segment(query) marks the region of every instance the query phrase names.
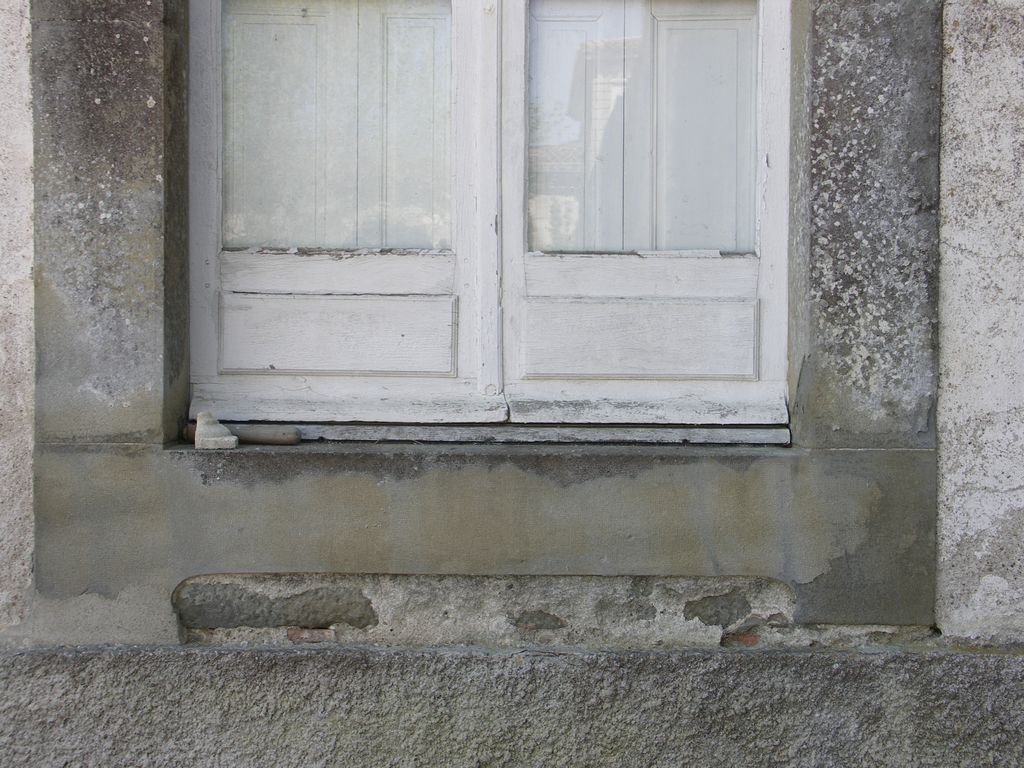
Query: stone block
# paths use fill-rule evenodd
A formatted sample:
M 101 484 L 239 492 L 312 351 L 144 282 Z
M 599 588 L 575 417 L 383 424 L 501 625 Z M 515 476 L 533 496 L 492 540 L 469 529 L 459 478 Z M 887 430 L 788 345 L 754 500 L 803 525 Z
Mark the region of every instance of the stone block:
M 598 446 L 306 445 L 295 447 L 243 447 L 225 452 L 114 446 L 49 446 L 38 453 L 39 472 L 50 480 L 39 489 L 36 584 L 47 601 L 73 600 L 90 592 L 114 602 L 134 588 L 143 590 L 154 610 L 173 620 L 169 598 L 179 581 L 203 573 L 293 572 L 503 575 L 755 576 L 780 580 L 794 588 L 796 622 L 932 624 L 934 592 L 935 457 L 932 451 L 803 451 L 796 449 Z M 68 605 L 69 632 L 80 633 L 95 607 L 83 615 Z M 44 637 L 59 637 L 52 623 L 45 626 Z
M 124 19 L 106 3 L 39 3 L 33 27 L 33 60 L 35 119 L 35 276 L 38 358 L 38 437 L 40 441 L 80 441 L 163 442 L 167 429 L 165 422 L 165 251 L 167 243 L 167 125 L 165 59 L 168 55 L 162 3 L 123 3 Z
M 934 447 L 934 411 L 937 368 L 938 175 L 941 62 L 941 0 L 821 0 L 813 4 L 811 31 L 807 181 L 806 256 L 795 249 L 790 299 L 797 304 L 792 319 L 794 338 L 804 340 L 791 353 L 795 371 L 793 399 L 794 443 L 805 446 L 862 447 Z

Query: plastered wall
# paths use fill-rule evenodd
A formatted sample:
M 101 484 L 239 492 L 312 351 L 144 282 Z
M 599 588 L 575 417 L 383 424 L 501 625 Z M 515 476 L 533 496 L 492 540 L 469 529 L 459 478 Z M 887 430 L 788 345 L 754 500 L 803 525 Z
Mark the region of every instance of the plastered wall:
M 0 626 L 18 623 L 24 615 L 30 590 L 33 537 L 32 522 L 32 482 L 34 362 L 32 266 L 33 252 L 32 221 L 32 118 L 29 58 L 30 30 L 28 0 L 0 0 Z
M 1024 640 L 1024 3 L 1020 0 L 949 0 L 945 9 L 944 111 L 942 140 L 941 361 L 939 412 L 940 478 L 938 623 L 946 635 L 1001 641 Z

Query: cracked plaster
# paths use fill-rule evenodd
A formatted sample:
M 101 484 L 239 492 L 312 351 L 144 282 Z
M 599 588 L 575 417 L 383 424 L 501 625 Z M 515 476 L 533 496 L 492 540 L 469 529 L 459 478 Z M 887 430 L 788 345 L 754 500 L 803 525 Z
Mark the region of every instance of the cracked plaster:
M 1022 0 L 952 0 L 946 4 L 943 151 L 940 410 L 939 414 L 939 564 L 937 614 L 939 626 L 947 635 L 991 642 L 1024 640 L 1024 368 L 1024 148 L 1024 7 Z

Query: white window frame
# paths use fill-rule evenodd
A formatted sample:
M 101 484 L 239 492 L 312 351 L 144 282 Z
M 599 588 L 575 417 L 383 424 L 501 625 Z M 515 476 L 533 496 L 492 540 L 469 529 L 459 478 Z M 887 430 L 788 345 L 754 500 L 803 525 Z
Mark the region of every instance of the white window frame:
M 192 414 L 206 409 L 227 420 L 319 422 L 380 422 L 418 424 L 496 423 L 515 418 L 533 423 L 715 425 L 787 425 L 787 361 L 790 96 L 790 4 L 785 0 L 758 0 L 756 239 L 759 314 L 758 375 L 753 381 L 687 380 L 672 382 L 672 397 L 665 397 L 663 383 L 620 381 L 609 384 L 583 414 L 561 391 L 559 382 L 537 382 L 529 392 L 516 391 L 516 348 L 507 309 L 514 306 L 523 277 L 517 266 L 526 255 L 528 0 L 452 0 L 453 247 L 459 261 L 458 282 L 466 286 L 468 299 L 460 302 L 460 316 L 473 319 L 458 329 L 460 391 L 432 392 L 420 382 L 390 379 L 368 382 L 362 389 L 287 376 L 224 376 L 218 368 L 216 289 L 221 249 L 222 100 L 220 0 L 191 0 L 190 109 L 191 329 L 193 397 Z M 278 395 L 267 398 L 268 384 L 277 383 Z
M 222 249 L 223 85 L 222 0 L 190 0 L 190 277 L 192 416 L 206 409 L 227 420 L 330 422 L 487 423 L 507 420 L 507 405 L 495 381 L 496 356 L 493 337 L 499 302 L 493 264 L 497 262 L 496 203 L 497 135 L 494 120 L 498 103 L 493 10 L 470 0 L 452 0 L 452 149 L 452 216 L 457 328 L 452 375 L 423 380 L 400 375 L 337 378 L 322 375 L 278 374 L 238 375 L 222 366 L 219 350 L 221 262 L 232 254 Z M 374 258 L 379 248 L 355 252 L 323 248 L 324 254 Z M 250 250 L 287 257 L 273 249 Z
M 755 253 L 758 259 L 759 344 L 756 381 L 698 380 L 671 382 L 672 395 L 664 395 L 669 386 L 659 382 L 616 381 L 590 387 L 599 396 L 589 400 L 587 413 L 580 412 L 576 397 L 561 398 L 562 382 L 528 382 L 519 393 L 511 381 L 518 364 L 514 330 L 506 336 L 505 391 L 514 415 L 519 403 L 537 423 L 620 423 L 630 420 L 622 414 L 636 413 L 637 420 L 674 424 L 768 425 L 788 423 L 787 387 L 788 305 L 787 279 L 789 210 L 790 72 L 791 11 L 788 0 L 759 0 L 757 14 L 756 187 Z M 527 95 L 529 2 L 504 2 L 502 14 L 502 200 L 503 306 L 514 306 L 522 300 L 523 258 L 529 251 L 527 237 Z

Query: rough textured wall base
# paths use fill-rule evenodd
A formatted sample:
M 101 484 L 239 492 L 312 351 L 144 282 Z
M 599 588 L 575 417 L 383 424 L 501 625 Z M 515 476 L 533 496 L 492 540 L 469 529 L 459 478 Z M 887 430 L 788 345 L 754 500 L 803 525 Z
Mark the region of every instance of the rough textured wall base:
M 7 765 L 197 766 L 370 765 L 509 766 L 874 766 L 1017 765 L 1024 759 L 1024 665 L 1020 656 L 726 652 L 641 654 L 482 653 L 442 651 L 231 652 L 156 650 L 101 650 L 85 652 L 37 652 L 0 656 L 0 750 Z
M 947 3 L 943 160 L 941 323 L 939 586 L 938 619 L 945 634 L 1000 641 L 1024 640 L 1024 489 L 1021 478 L 1024 459 L 1024 201 L 1024 0 L 956 0 Z

